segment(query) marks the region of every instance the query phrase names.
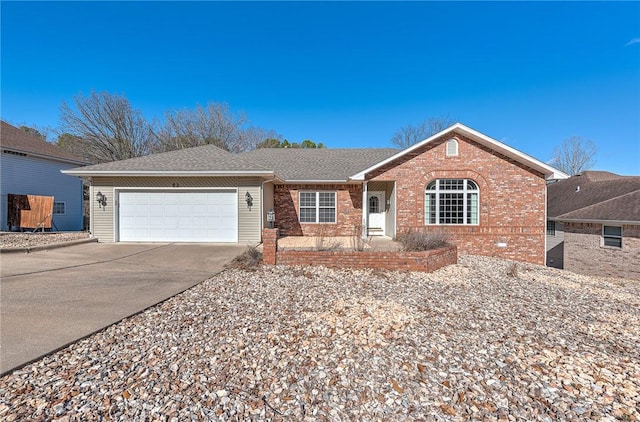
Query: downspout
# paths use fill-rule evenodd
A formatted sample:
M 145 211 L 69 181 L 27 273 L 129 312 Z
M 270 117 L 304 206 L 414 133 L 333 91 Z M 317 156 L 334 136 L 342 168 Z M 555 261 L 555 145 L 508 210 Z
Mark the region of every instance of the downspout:
M 543 258 L 544 262 L 543 265 L 547 267 L 547 224 L 548 218 L 547 211 L 548 205 L 547 201 L 548 201 L 547 197 L 548 187 L 546 180 L 545 181 L 545 186 L 544 199 L 545 197 L 544 206 L 544 251 Z M 563 254 L 562 261 L 563 263 L 564 261 L 564 252 Z
M 93 203 L 94 193 L 94 188 L 92 176 L 88 178 L 89 188 L 89 214 L 90 222 L 89 227 L 90 233 L 90 237 L 93 238 L 95 237 L 94 224 L 95 219 L 94 216 L 94 207 Z
M 368 182 L 364 181 L 362 186 L 363 186 L 362 190 L 363 194 L 362 201 L 362 239 L 367 239 L 367 214 L 368 208 L 367 204 L 368 186 Z

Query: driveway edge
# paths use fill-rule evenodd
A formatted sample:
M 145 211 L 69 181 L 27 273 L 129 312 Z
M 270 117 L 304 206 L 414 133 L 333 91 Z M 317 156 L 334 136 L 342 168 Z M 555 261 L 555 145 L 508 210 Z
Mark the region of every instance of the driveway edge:
M 54 349 L 24 363 L 18 365 L 10 369 L 0 372 L 0 378 L 23 368 L 28 365 L 60 351 L 74 344 L 106 330 L 112 326 L 118 324 L 127 319 L 131 318 L 159 305 L 175 297 L 221 273 L 227 269 L 223 268 L 218 271 L 213 273 L 206 278 L 156 303 L 146 307 L 129 315 L 127 315 L 105 326 Z
M 9 253 L 28 253 L 59 248 L 81 244 L 90 243 L 94 243 L 98 242 L 98 238 L 89 238 L 85 239 L 81 239 L 64 242 L 45 245 L 41 245 L 32 247 L 20 248 L 8 248 L 0 249 L 0 254 Z

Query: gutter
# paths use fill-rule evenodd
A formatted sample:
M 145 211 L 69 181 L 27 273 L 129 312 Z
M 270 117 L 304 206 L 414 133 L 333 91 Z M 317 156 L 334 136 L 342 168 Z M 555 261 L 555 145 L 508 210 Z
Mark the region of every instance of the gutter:
M 208 176 L 212 177 L 219 176 L 272 176 L 274 175 L 273 171 L 255 170 L 257 171 L 217 171 L 213 172 L 204 170 L 205 171 L 104 171 L 106 170 L 98 171 L 66 170 L 61 170 L 62 173 L 80 177 L 103 176 L 169 176 L 180 177 L 203 176 Z
M 575 223 L 586 223 L 607 224 L 633 225 L 640 225 L 640 221 L 616 220 L 594 219 L 581 219 L 571 218 L 554 217 L 548 219 L 552 221 Z

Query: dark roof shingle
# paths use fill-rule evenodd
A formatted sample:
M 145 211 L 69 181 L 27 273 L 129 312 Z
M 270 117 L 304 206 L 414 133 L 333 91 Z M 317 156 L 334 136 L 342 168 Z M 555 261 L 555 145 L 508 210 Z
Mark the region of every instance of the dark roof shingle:
M 104 163 L 73 169 L 68 173 L 75 174 L 101 173 L 148 172 L 200 172 L 204 173 L 227 172 L 246 173 L 253 172 L 269 173 L 270 169 L 263 167 L 213 145 L 206 145 L 197 147 L 188 148 L 123 160 Z
M 2 149 L 29 154 L 29 153 L 37 155 L 74 163 L 81 164 L 87 161 L 62 149 L 55 145 L 45 141 L 39 138 L 1 120 L 0 135 L 0 144 Z
M 306 148 L 262 148 L 240 154 L 239 156 L 257 163 L 264 167 L 273 169 L 276 175 L 286 181 L 347 181 L 349 177 L 397 153 L 397 149 L 385 148 L 352 149 Z
M 547 212 L 549 218 L 562 219 L 573 219 L 613 221 L 640 221 L 640 204 L 638 192 L 640 192 L 640 176 L 623 176 L 612 173 L 587 171 L 579 175 L 549 185 L 547 195 Z

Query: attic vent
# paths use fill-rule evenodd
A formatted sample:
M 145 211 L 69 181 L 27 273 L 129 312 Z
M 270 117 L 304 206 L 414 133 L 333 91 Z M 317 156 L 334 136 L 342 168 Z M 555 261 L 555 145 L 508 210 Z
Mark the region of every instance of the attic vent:
M 13 151 L 7 150 L 2 150 L 2 153 L 15 155 L 20 156 L 26 157 L 27 155 L 28 154 Z
M 580 186 L 577 186 L 575 192 L 580 192 Z
M 458 156 L 458 144 L 457 140 L 453 139 L 451 139 L 447 141 L 446 148 L 446 156 Z

